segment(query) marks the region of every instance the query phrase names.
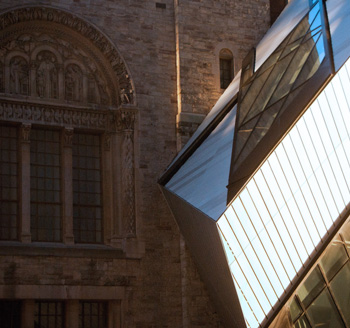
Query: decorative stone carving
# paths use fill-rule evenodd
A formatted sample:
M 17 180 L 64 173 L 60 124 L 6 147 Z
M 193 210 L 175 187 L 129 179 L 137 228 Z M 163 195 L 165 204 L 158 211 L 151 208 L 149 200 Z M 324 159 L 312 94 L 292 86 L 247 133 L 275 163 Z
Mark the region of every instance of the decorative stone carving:
M 106 151 L 110 151 L 111 149 L 111 133 L 105 133 L 104 136 L 104 150 Z
M 11 101 L 0 100 L 0 120 L 9 121 L 24 121 L 39 124 L 43 124 L 43 123 L 56 126 L 70 126 L 79 128 L 91 128 L 103 131 L 110 131 L 110 111 L 106 110 L 90 110 L 75 108 L 65 108 L 56 106 L 22 103 Z
M 43 51 L 38 54 L 37 59 L 39 63 L 36 71 L 36 87 L 37 95 L 41 98 L 58 98 L 58 74 L 56 66 L 57 64 L 57 60 L 54 54 L 49 51 Z
M 134 237 L 136 233 L 135 208 L 135 201 L 134 178 L 134 153 L 133 149 L 134 145 L 133 140 L 133 130 L 125 130 L 124 134 L 123 147 L 122 183 L 123 197 L 123 221 L 124 232 L 126 237 Z
M 68 28 L 81 36 L 78 41 L 82 43 L 84 38 L 93 44 L 110 64 L 116 78 L 119 89 L 119 99 L 116 104 L 132 104 L 135 102 L 134 95 L 134 89 L 131 82 L 130 75 L 127 70 L 124 62 L 112 43 L 99 31 L 94 27 L 77 17 L 69 13 L 54 8 L 50 8 L 42 6 L 38 7 L 33 6 L 31 7 L 20 8 L 3 13 L 0 17 L 0 38 L 6 45 L 11 47 L 14 34 L 5 32 L 16 24 L 24 22 L 28 22 L 28 24 L 32 24 L 28 30 L 32 32 L 36 30 L 47 31 L 52 35 L 61 36 L 60 44 L 66 47 L 71 39 L 69 35 L 64 35 L 63 31 L 57 31 L 57 25 L 53 25 L 50 29 L 50 23 L 57 23 Z M 22 47 L 22 51 L 27 51 L 31 48 L 29 44 L 30 36 L 26 39 L 15 42 L 18 47 Z M 100 102 L 104 104 L 104 99 L 107 93 L 103 93 L 105 87 L 106 91 L 108 83 L 101 84 L 97 82 L 99 93 L 102 93 Z M 72 48 L 77 55 L 82 54 L 82 51 L 77 49 L 73 43 Z M 84 58 L 96 58 L 96 53 L 88 55 Z M 45 28 L 41 28 L 37 22 L 45 22 Z M 104 69 L 104 75 L 108 76 L 108 69 Z M 87 52 L 91 47 L 85 46 Z M 0 50 L 0 57 L 4 54 Z M 45 42 L 49 42 L 49 36 Z M 92 69 L 92 73 L 97 73 Z M 2 50 L 4 45 L 2 44 Z
M 20 138 L 21 142 L 25 143 L 29 143 L 30 141 L 30 137 L 31 125 L 29 124 L 23 124 L 21 125 L 20 134 Z
M 29 67 L 27 62 L 24 58 L 19 56 L 16 56 L 11 59 L 10 64 L 10 75 L 9 77 L 10 81 L 9 86 L 10 84 L 10 93 L 15 94 L 28 95 L 29 93 Z
M 81 102 L 83 97 L 83 75 L 81 70 L 78 65 L 74 64 L 71 64 L 67 66 L 65 73 L 65 99 L 69 101 Z
M 126 237 L 134 237 L 136 234 L 135 202 L 134 171 L 134 132 L 135 112 L 132 110 L 122 109 L 119 115 L 119 121 L 118 125 L 122 128 L 123 133 L 122 154 L 122 190 L 123 198 L 122 202 L 123 206 L 123 221 L 124 233 Z
M 4 71 L 4 66 L 2 62 L 0 62 L 0 93 L 5 91 L 5 86 Z
M 72 147 L 73 142 L 73 138 L 74 130 L 71 128 L 66 128 L 64 129 L 63 138 L 63 143 L 64 147 Z

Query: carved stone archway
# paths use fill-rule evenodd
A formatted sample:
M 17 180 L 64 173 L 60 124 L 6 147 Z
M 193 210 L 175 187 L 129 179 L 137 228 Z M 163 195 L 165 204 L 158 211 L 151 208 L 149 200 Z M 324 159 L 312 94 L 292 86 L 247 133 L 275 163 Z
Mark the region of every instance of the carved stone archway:
M 118 95 L 112 95 L 111 101 L 114 105 L 129 104 L 135 105 L 135 94 L 130 75 L 128 70 L 124 61 L 115 47 L 104 34 L 96 28 L 79 17 L 58 9 L 49 7 L 38 7 L 37 6 L 20 8 L 8 11 L 0 15 L 0 27 L 1 53 L 0 58 L 4 58 L 4 53 L 12 47 L 16 46 L 13 42 L 19 37 L 17 46 L 26 51 L 25 47 L 29 47 L 31 39 L 37 37 L 41 34 L 41 41 L 49 46 L 54 41 L 61 43 L 61 50 L 69 48 L 80 53 L 87 60 L 86 65 L 92 69 L 93 64 L 88 62 L 90 60 L 96 65 L 95 69 L 99 70 L 113 87 L 118 91 Z M 30 58 L 35 61 L 37 58 Z
M 118 245 L 120 238 L 136 237 L 134 157 L 134 123 L 137 115 L 135 92 L 130 74 L 123 59 L 111 41 L 93 25 L 72 14 L 56 8 L 49 7 L 27 6 L 0 13 L 0 121 L 24 124 L 55 126 L 66 129 L 89 130 L 103 134 L 105 142 L 104 150 L 109 153 L 105 157 L 105 164 L 108 170 L 116 169 L 109 185 L 104 187 L 112 195 L 117 195 L 118 199 L 109 200 L 111 209 L 106 210 L 106 215 L 111 217 L 109 243 Z

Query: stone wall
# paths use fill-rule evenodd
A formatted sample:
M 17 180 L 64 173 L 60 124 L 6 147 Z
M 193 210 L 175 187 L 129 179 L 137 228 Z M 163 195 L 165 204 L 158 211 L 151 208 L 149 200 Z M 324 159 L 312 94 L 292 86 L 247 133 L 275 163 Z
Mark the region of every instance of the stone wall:
M 219 87 L 219 68 L 218 53 L 223 48 L 229 48 L 234 55 L 234 66 L 237 71 L 245 55 L 258 41 L 267 29 L 269 21 L 269 0 L 230 1 L 226 0 L 167 0 L 151 1 L 47 0 L 37 1 L 17 0 L 15 6 L 42 5 L 60 8 L 80 17 L 92 24 L 110 39 L 119 51 L 129 69 L 134 87 L 138 114 L 136 122 L 135 151 L 137 238 L 145 244 L 145 253 L 136 259 L 129 258 L 124 254 L 94 250 L 94 256 L 89 256 L 88 250 L 82 255 L 69 256 L 69 251 L 60 253 L 50 252 L 45 256 L 35 250 L 24 256 L 23 250 L 3 249 L 0 258 L 0 285 L 59 285 L 122 286 L 125 292 L 123 310 L 123 327 L 219 327 L 220 323 L 191 258 L 181 238 L 177 227 L 157 185 L 157 181 L 181 145 L 177 145 L 176 117 L 180 112 L 206 114 L 222 92 Z M 13 1 L 1 0 L 0 12 L 12 7 Z

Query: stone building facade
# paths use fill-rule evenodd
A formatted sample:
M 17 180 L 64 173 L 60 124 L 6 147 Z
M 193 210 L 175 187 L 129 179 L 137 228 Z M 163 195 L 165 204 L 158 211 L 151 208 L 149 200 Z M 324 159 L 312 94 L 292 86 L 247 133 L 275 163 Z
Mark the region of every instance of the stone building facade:
M 238 70 L 245 55 L 259 40 L 270 25 L 270 2 L 266 0 L 191 0 L 127 1 L 69 0 L 17 1 L 1 0 L 0 5 L 0 118 L 1 140 L 0 297 L 0 315 L 6 324 L 14 317 L 18 320 L 3 327 L 59 327 L 59 322 L 65 322 L 67 327 L 221 327 L 220 322 L 167 206 L 157 186 L 157 180 L 223 91 L 220 86 L 220 53 L 230 53 L 230 74 Z

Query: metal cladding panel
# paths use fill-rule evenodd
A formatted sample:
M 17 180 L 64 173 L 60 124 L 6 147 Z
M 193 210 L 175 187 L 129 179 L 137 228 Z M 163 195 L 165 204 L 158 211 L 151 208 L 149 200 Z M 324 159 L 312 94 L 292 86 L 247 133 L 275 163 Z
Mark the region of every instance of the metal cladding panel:
M 278 18 L 259 43 L 256 49 L 256 55 L 255 70 L 257 70 L 280 44 L 299 22 L 305 15 L 309 10 L 309 0 L 292 0 L 285 8 L 282 12 Z
M 330 28 L 331 38 L 334 59 L 335 71 L 339 70 L 340 68 L 345 62 L 349 58 L 350 52 L 350 4 L 349 0 L 328 0 L 326 3 Z
M 205 283 L 216 309 L 223 321 L 225 327 L 236 328 L 241 328 L 246 327 L 241 308 L 228 265 L 216 224 L 217 223 L 171 192 L 166 187 L 161 187 L 163 193 L 184 237 L 196 264 L 202 279 Z
M 236 107 L 234 107 L 185 163 L 181 167 L 166 185 L 167 188 L 200 210 L 213 219 L 217 220 L 226 208 L 227 188 L 229 173 L 236 113 Z

